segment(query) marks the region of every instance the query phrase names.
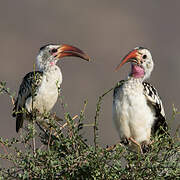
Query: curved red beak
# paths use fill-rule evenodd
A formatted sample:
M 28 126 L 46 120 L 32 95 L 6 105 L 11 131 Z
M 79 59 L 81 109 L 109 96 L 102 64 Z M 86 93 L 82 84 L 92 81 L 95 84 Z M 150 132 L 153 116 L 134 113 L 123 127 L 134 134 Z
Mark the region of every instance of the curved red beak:
M 58 49 L 57 56 L 59 59 L 64 57 L 71 56 L 75 57 L 79 57 L 87 61 L 90 61 L 90 57 L 84 52 L 78 48 L 75 47 L 70 45 L 64 44 L 62 46 L 61 44 L 59 48 Z
M 137 49 L 135 49 L 133 50 L 126 55 L 122 60 L 120 64 L 116 67 L 115 71 L 119 71 L 117 70 L 125 64 L 125 63 L 130 62 L 137 61 L 134 59 L 137 59 L 138 60 L 140 55 Z

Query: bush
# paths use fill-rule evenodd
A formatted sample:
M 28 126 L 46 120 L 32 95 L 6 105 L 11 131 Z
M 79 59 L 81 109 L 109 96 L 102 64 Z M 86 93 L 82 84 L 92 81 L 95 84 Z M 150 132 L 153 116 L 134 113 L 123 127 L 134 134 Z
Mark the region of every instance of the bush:
M 113 88 L 100 96 L 96 107 L 95 118 L 93 126 L 94 136 L 94 146 L 88 144 L 81 134 L 85 117 L 85 110 L 87 102 L 84 103 L 84 107 L 79 116 L 71 117 L 70 113 L 66 113 L 64 117 L 65 121 L 61 122 L 57 121 L 56 117 L 49 113 L 43 114 L 41 118 L 46 120 L 46 126 L 42 125 L 40 122 L 30 123 L 21 134 L 20 138 L 6 139 L 0 138 L 1 147 L 3 151 L 0 155 L 1 161 L 8 161 L 8 167 L 0 167 L 0 179 L 178 179 L 180 176 L 180 145 L 178 133 L 178 128 L 176 134 L 173 138 L 168 135 L 164 137 L 157 136 L 152 139 L 154 142 L 151 146 L 151 151 L 144 154 L 134 152 L 119 143 L 111 147 L 100 147 L 98 143 L 98 120 L 102 101 L 104 96 L 110 92 Z M 0 82 L 0 93 L 7 93 L 13 100 L 13 96 L 7 88 L 5 82 Z M 174 107 L 174 116 L 179 113 Z

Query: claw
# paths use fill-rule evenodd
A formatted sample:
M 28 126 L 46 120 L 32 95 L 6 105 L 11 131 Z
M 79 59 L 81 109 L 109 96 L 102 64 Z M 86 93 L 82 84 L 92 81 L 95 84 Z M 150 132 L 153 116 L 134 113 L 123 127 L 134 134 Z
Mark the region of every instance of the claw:
M 137 145 L 138 148 L 141 154 L 143 154 L 143 151 L 140 144 L 135 140 L 131 137 L 130 136 L 129 140 L 136 145 Z

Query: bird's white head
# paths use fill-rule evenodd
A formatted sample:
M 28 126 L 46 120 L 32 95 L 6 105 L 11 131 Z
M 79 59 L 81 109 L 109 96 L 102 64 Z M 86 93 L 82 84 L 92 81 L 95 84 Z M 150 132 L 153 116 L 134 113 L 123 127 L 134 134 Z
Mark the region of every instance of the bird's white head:
M 120 64 L 116 67 L 116 71 L 123 65 L 128 62 L 131 62 L 132 67 L 131 71 L 130 76 L 136 78 L 142 78 L 143 80 L 149 78 L 153 69 L 154 65 L 150 51 L 146 48 L 140 47 L 136 47 L 125 56 L 122 60 Z
M 62 58 L 68 56 L 80 57 L 82 59 L 89 61 L 90 59 L 88 55 L 81 50 L 73 46 L 65 44 L 59 45 L 52 44 L 48 44 L 40 48 L 39 55 L 38 53 L 37 60 L 37 65 L 39 69 L 39 70 L 43 71 L 48 69 L 56 65 L 57 61 L 58 61 Z

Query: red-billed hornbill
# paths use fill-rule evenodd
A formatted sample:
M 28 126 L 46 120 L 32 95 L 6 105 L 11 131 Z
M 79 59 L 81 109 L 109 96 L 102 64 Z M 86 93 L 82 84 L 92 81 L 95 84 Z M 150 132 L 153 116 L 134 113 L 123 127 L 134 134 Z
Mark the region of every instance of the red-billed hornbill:
M 37 57 L 37 65 L 38 71 L 30 72 L 24 77 L 19 89 L 18 97 L 17 97 L 13 111 L 13 116 L 16 117 L 16 133 L 23 125 L 23 120 L 27 118 L 26 113 L 22 112 L 25 110 L 29 113 L 31 113 L 32 109 L 36 109 L 40 113 L 48 112 L 52 109 L 56 102 L 58 97 L 58 91 L 62 82 L 62 74 L 60 68 L 55 64 L 62 58 L 68 56 L 80 57 L 81 58 L 88 61 L 90 60 L 89 56 L 81 50 L 73 46 L 68 45 L 64 44 L 60 45 L 49 44 L 40 48 L 39 53 Z
M 149 78 L 153 69 L 154 65 L 150 51 L 148 49 L 141 47 L 136 47 L 124 57 L 120 64 L 117 66 L 116 71 L 123 65 L 128 62 L 132 63 L 131 64 L 131 72 L 127 79 L 120 81 L 114 90 L 113 101 L 113 119 L 115 123 L 116 128 L 118 132 L 122 143 L 128 144 L 130 141 L 134 144 L 138 145 L 141 151 L 146 151 L 147 146 L 150 144 L 150 140 L 151 134 L 159 133 L 160 134 L 167 132 L 167 124 L 165 118 L 165 114 L 161 99 L 158 95 L 157 90 L 149 83 L 143 81 Z

